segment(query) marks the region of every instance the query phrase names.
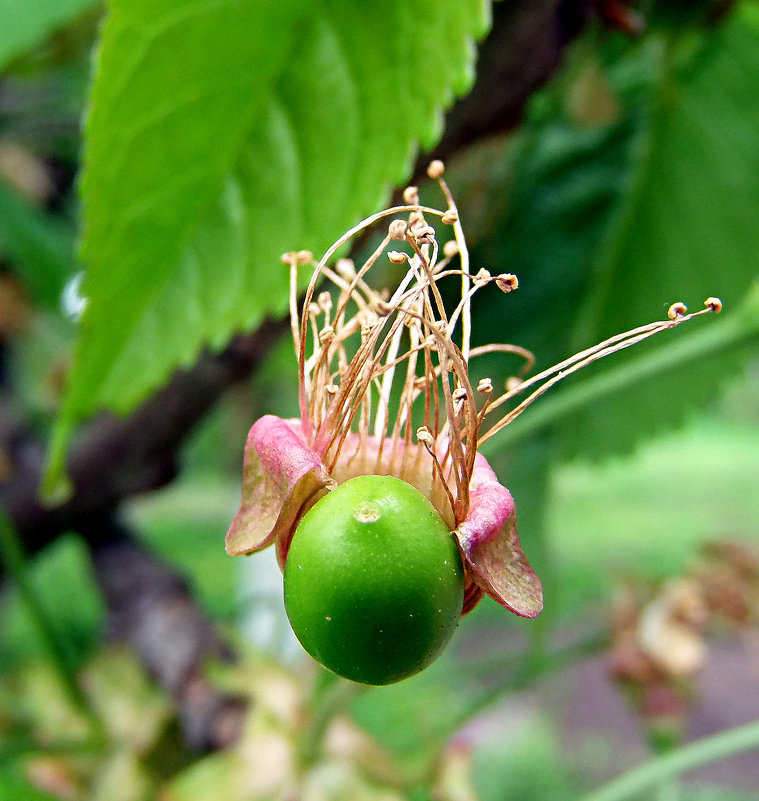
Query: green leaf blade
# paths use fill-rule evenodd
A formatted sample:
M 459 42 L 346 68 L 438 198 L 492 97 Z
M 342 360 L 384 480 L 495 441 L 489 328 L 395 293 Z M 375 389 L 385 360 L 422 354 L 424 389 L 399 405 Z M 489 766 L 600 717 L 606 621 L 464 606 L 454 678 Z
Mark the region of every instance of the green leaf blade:
M 578 348 L 653 319 L 663 318 L 670 303 L 681 300 L 696 310 L 707 297 L 717 294 L 725 302 L 725 315 L 738 314 L 755 278 L 759 238 L 753 212 L 759 203 L 759 116 L 754 99 L 759 73 L 759 25 L 740 9 L 720 29 L 707 33 L 708 38 L 679 69 L 672 62 L 677 50 L 664 55 L 658 93 L 637 166 L 636 184 L 623 203 L 606 247 L 596 261 L 594 279 L 578 320 L 575 343 Z M 638 384 L 600 406 L 570 417 L 561 429 L 567 452 L 599 456 L 631 448 L 639 439 L 673 426 L 717 394 L 725 380 L 743 366 L 751 349 L 739 348 L 714 354 Z M 597 369 L 600 374 L 640 357 L 637 351 L 615 355 Z M 697 324 L 677 332 L 677 338 L 699 337 Z M 659 340 L 640 348 L 641 352 L 666 346 Z M 745 329 L 747 343 L 752 338 L 748 320 Z
M 408 170 L 417 143 L 435 139 L 443 106 L 472 79 L 473 39 L 487 24 L 487 7 L 479 0 L 460 2 L 451 10 L 431 3 L 423 16 L 400 2 L 365 7 L 351 0 L 309 7 L 302 3 L 268 4 L 255 0 L 234 3 L 208 0 L 173 0 L 157 9 L 143 0 L 115 0 L 104 31 L 85 135 L 85 168 L 82 186 L 85 225 L 81 252 L 87 270 L 83 291 L 88 301 L 63 415 L 65 426 L 104 406 L 125 413 L 165 379 L 177 365 L 190 363 L 205 344 L 222 345 L 234 332 L 255 325 L 266 314 L 281 314 L 287 302 L 287 271 L 279 262 L 280 253 L 293 249 L 324 250 L 344 229 L 375 209 L 387 192 Z M 440 34 L 431 42 L 430 29 Z

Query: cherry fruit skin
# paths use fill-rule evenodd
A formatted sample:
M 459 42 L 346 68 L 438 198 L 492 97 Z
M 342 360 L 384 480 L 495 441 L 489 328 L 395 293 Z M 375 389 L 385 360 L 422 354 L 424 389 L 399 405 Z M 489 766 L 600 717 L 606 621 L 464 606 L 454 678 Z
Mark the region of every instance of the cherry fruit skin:
M 288 553 L 284 575 L 285 608 L 292 628 L 305 650 L 325 667 L 352 681 L 373 685 L 391 684 L 420 672 L 438 656 L 453 635 L 463 607 L 464 579 L 461 558 L 453 536 L 428 499 L 406 482 L 392 476 L 361 475 L 343 483 L 318 501 L 300 521 Z

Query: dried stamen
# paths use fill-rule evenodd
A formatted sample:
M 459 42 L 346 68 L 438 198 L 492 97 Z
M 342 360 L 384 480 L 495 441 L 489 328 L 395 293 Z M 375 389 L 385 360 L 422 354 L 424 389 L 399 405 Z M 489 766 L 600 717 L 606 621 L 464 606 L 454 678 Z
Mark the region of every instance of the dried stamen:
M 497 276 L 495 280 L 498 287 L 503 293 L 509 293 L 517 289 L 519 285 L 518 278 L 514 275 L 509 273 L 505 273 Z
M 478 290 L 491 283 L 507 294 L 519 287 L 518 277 L 508 272 L 493 276 L 486 268 L 470 274 L 468 251 L 458 210 L 445 180 L 443 163 L 432 162 L 428 174 L 437 181 L 445 199 L 444 211 L 420 205 L 417 187 L 406 188 L 403 205 L 371 216 L 337 240 L 315 267 L 300 310 L 297 304 L 297 267 L 314 259 L 306 252 L 288 253 L 282 258 L 291 270 L 291 326 L 299 363 L 301 423 L 304 436 L 330 469 L 350 463 L 381 472 L 397 472 L 412 479 L 424 459 L 432 458 L 432 485 L 424 488 L 433 496 L 447 497 L 445 514 L 460 522 L 467 514 L 477 446 L 513 420 L 552 385 L 588 364 L 692 318 L 683 304 L 672 304 L 667 320 L 642 326 L 593 346 L 530 378 L 523 378 L 534 367 L 534 356 L 522 347 L 499 343 L 471 348 L 471 301 Z M 476 393 L 485 399 L 478 404 L 469 377 L 470 360 L 486 353 L 514 354 L 524 361 L 501 395 L 493 397 L 493 380 L 484 377 L 476 385 Z M 355 235 L 385 218 L 390 218 L 384 238 L 360 267 L 343 258 L 332 269 L 327 265 L 341 247 Z M 372 287 L 367 275 L 383 253 L 394 264 L 405 266 L 406 273 L 391 294 Z M 435 217 L 453 227 L 455 238 L 439 249 L 435 228 L 426 221 Z M 492 412 L 524 392 L 524 399 L 483 432 L 481 427 Z M 460 280 L 459 300 L 447 310 L 441 283 Z M 708 298 L 699 314 L 722 309 L 718 298 Z M 322 278 L 336 287 L 337 295 L 316 289 Z M 390 248 L 393 242 L 406 242 L 410 253 Z M 458 257 L 458 268 L 449 266 Z

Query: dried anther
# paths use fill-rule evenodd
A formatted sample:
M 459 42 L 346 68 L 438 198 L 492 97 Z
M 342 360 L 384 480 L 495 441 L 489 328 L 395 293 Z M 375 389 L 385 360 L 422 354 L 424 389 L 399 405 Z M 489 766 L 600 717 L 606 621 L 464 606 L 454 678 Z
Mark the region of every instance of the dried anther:
M 444 163 L 440 160 L 434 160 L 428 165 L 427 172 L 428 175 L 431 179 L 436 180 L 441 178 L 445 171 Z
M 432 447 L 434 443 L 434 439 L 428 428 L 425 426 L 420 426 L 417 430 L 416 435 L 417 441 L 422 443 L 429 448 L 433 448 Z
M 446 258 L 452 258 L 459 253 L 458 243 L 454 240 L 449 240 L 444 244 L 443 249 L 443 253 Z
M 280 563 L 283 567 L 298 520 L 331 488 L 361 474 L 394 475 L 425 494 L 455 537 L 465 570 L 464 614 L 486 594 L 521 617 L 536 617 L 542 609 L 542 588 L 519 543 L 514 502 L 477 447 L 514 419 L 551 386 L 586 365 L 700 314 L 720 310 L 714 298 L 703 311 L 688 316 L 684 309 L 672 318 L 617 335 L 527 379 L 523 377 L 534 365 L 534 356 L 521 347 L 501 343 L 471 347 L 471 300 L 478 290 L 492 282 L 506 294 L 518 288 L 517 277 L 509 273 L 493 276 L 486 270 L 471 274 L 467 246 L 456 205 L 443 178 L 443 164 L 432 163 L 430 172 L 438 181 L 446 202 L 444 211 L 421 206 L 415 186 L 404 191 L 405 205 L 375 214 L 335 242 L 315 267 L 302 303 L 298 302 L 298 268 L 304 263 L 299 254 L 286 254 L 291 277 L 291 326 L 299 373 L 299 419 L 287 421 L 268 415 L 254 423 L 246 443 L 242 503 L 227 535 L 227 550 L 232 555 L 249 554 L 275 542 Z M 471 381 L 469 367 L 478 355 L 495 352 L 515 354 L 525 360 L 523 369 L 496 398 L 490 378 Z M 388 217 L 392 218 L 383 242 L 360 268 L 343 259 L 333 269 L 328 265 L 340 248 L 360 230 Z M 407 270 L 393 291 L 386 295 L 371 286 L 369 274 L 382 253 Z M 439 249 L 434 228 L 426 220 L 436 218 L 452 223 L 455 240 Z M 442 284 L 458 285 L 458 301 L 446 307 Z M 408 255 L 389 248 L 394 241 L 408 241 L 414 252 Z M 326 284 L 333 288 L 315 293 Z
M 503 293 L 509 293 L 517 289 L 519 285 L 518 278 L 514 275 L 509 273 L 505 273 L 497 276 L 495 280 L 498 287 Z
M 416 186 L 407 186 L 403 193 L 403 199 L 406 204 L 411 205 L 418 205 L 419 199 L 418 190 Z
M 388 228 L 390 240 L 401 241 L 406 239 L 408 229 L 408 225 L 406 221 L 398 219 L 391 222 Z
M 295 264 L 303 265 L 312 264 L 314 260 L 312 252 L 305 250 L 297 252 L 293 251 L 283 254 L 280 260 L 287 266 Z
M 435 234 L 435 229 L 427 225 L 422 225 L 418 226 L 414 226 L 411 234 L 417 245 L 426 244 L 431 244 L 434 242 Z

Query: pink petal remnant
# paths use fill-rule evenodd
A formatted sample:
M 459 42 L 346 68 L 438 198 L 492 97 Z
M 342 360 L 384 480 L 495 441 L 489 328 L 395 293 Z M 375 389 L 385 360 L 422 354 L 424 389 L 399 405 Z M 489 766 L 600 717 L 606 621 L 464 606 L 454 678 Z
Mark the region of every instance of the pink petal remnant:
M 522 549 L 517 532 L 515 504 L 509 491 L 499 483 L 496 475 L 483 456 L 477 453 L 470 485 L 470 504 L 468 513 L 455 532 L 464 558 L 467 571 L 478 586 L 499 604 L 522 617 L 535 618 L 543 609 L 543 595 L 541 582 L 531 567 Z
M 267 414 L 254 423 L 249 432 L 245 446 L 241 505 L 231 524 L 225 540 L 227 553 L 234 556 L 251 554 L 268 546 L 277 539 L 278 555 L 282 564 L 298 520 L 324 493 L 336 486 L 320 458 L 302 437 L 299 420 L 284 420 Z

